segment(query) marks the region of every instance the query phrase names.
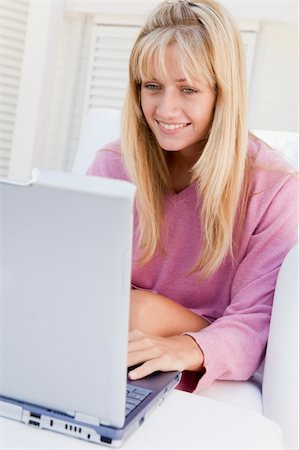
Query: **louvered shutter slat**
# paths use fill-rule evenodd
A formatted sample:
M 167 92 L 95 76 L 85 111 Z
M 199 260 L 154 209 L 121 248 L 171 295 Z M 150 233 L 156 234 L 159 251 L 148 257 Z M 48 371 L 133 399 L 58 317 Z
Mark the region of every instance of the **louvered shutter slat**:
M 128 59 L 126 58 L 117 58 L 117 55 L 114 59 L 102 57 L 103 58 L 95 58 L 93 65 L 93 70 L 95 71 L 98 69 L 100 69 L 108 67 L 109 68 L 113 68 L 123 70 L 128 70 Z
M 89 103 L 90 108 L 98 108 L 100 103 L 102 108 L 109 108 L 116 109 L 120 109 L 122 105 L 122 100 L 120 99 L 106 98 L 91 97 L 90 100 L 90 105 Z
M 112 77 L 109 79 L 105 79 L 105 85 L 107 89 L 114 89 L 115 87 L 115 81 Z M 103 80 L 99 77 L 97 77 L 97 78 L 93 80 L 93 88 L 101 88 L 103 85 Z M 122 80 L 118 80 L 118 89 L 122 89 L 121 90 L 123 93 L 127 86 L 127 83 L 125 79 L 120 79 Z
M 24 45 L 28 10 L 28 2 L 24 0 L 11 0 L 7 1 L 3 0 L 0 3 L 0 176 L 7 176 L 8 172 L 13 135 L 16 109 L 19 87 Z
M 6 91 L 8 93 L 6 86 L 9 88 L 14 89 L 15 93 L 19 92 L 18 91 L 19 85 L 19 78 L 15 77 L 10 78 L 6 77 L 3 77 L 0 73 L 0 84 Z
M 95 24 L 92 47 L 92 52 L 89 63 L 89 74 L 86 91 L 86 109 L 100 107 L 121 108 L 127 84 L 128 72 L 128 61 L 130 52 L 134 41 L 140 27 L 103 26 Z
M 10 26 L 13 26 L 10 24 L 15 23 L 19 24 L 19 28 L 24 30 L 26 26 L 25 22 L 26 18 L 26 14 L 20 13 L 19 14 L 16 10 L 6 9 L 1 14 L 1 20 L 7 21 Z M 2 7 L 4 6 L 2 5 L 1 5 Z
M 0 133 L 1 133 L 8 138 L 10 137 L 10 133 L 14 131 L 13 130 L 14 128 L 12 123 L 7 121 L 3 121 L 0 125 Z
M 120 43 L 119 40 L 115 39 L 114 45 L 112 45 L 113 41 L 107 42 L 107 40 L 103 39 L 97 39 L 96 42 L 95 52 L 94 54 L 96 58 L 99 54 L 104 54 L 108 57 L 112 54 L 118 53 L 120 56 L 124 54 L 127 55 L 129 54 L 131 50 L 132 42 L 126 42 Z
M 4 112 L 0 110 L 0 124 L 7 123 L 12 123 L 13 115 L 12 113 L 8 113 L 7 111 Z
M 2 86 L 5 91 L 5 95 L 3 95 L 3 97 L 7 102 L 7 98 L 14 98 L 17 97 L 18 93 L 18 84 L 12 84 L 11 80 L 5 80 L 5 83 L 2 82 L 0 78 L 0 82 Z M 10 103 L 10 99 L 8 100 Z M 2 99 L 2 94 L 1 97 Z M 14 103 L 14 100 L 13 101 Z
M 2 113 L 6 114 L 11 116 L 11 120 L 14 124 L 14 120 L 16 111 L 16 102 L 13 106 L 13 104 L 6 103 L 2 103 L 1 99 L 0 101 L 0 113 Z M 0 97 L 1 98 L 1 94 Z
M 21 64 L 20 59 L 16 58 L 11 58 L 7 56 L 5 57 L 3 56 L 2 58 L 1 53 L 1 46 L 0 48 L 0 59 L 1 63 L 0 64 L 0 68 L 4 63 L 6 69 L 10 69 L 19 71 L 19 74 L 21 69 Z M 0 69 L 1 71 L 2 69 L 2 68 Z
M 0 157 L 5 158 L 9 158 L 9 155 L 11 146 L 9 141 L 0 137 Z
M 98 70 L 94 71 L 91 82 L 90 90 L 92 87 L 94 82 L 95 83 L 100 84 L 102 79 L 112 79 L 116 80 L 117 83 L 118 79 L 121 82 L 126 82 L 127 76 L 127 70 L 125 69 L 112 69 L 108 67 L 106 68 L 102 68 Z
M 17 48 L 12 46 L 11 47 L 7 47 L 3 45 L 0 45 L 1 59 L 2 61 L 2 58 L 6 58 L 6 57 L 13 60 L 18 60 L 23 57 L 22 56 L 23 52 Z
M 19 78 L 20 74 L 20 70 L 21 70 L 20 66 L 16 66 L 15 68 L 7 66 L 0 65 L 0 76 L 5 76 L 10 79 L 11 77 L 18 78 Z
M 28 7 L 28 2 L 25 0 L 1 0 L 1 6 L 7 10 L 16 11 L 14 12 L 21 13 L 27 15 Z
M 11 17 L 5 17 L 5 9 L 3 14 L 3 7 L 0 1 L 0 28 L 6 29 L 10 30 L 15 31 L 16 35 L 20 36 L 20 33 L 25 33 L 26 29 L 26 20 L 25 16 L 23 20 L 15 20 Z
M 123 93 L 123 89 L 117 88 L 112 89 L 114 90 L 108 90 L 107 88 L 101 87 L 93 87 L 90 94 L 91 97 L 96 97 L 100 98 L 102 97 L 114 99 L 118 99 L 122 97 Z
M 19 50 L 21 52 L 23 51 L 24 43 L 23 39 L 11 30 L 7 30 L 3 31 L 1 29 L 0 33 L 1 39 L 1 46 L 5 48 L 11 48 Z

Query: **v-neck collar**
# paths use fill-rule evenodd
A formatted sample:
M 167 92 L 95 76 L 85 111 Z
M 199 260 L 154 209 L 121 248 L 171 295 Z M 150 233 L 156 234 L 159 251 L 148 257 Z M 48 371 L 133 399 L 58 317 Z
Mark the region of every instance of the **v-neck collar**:
M 175 191 L 172 191 L 168 194 L 169 198 L 173 199 L 174 200 L 182 199 L 189 195 L 190 193 L 194 191 L 196 187 L 196 183 L 195 182 L 191 182 L 187 187 L 180 191 L 176 193 Z

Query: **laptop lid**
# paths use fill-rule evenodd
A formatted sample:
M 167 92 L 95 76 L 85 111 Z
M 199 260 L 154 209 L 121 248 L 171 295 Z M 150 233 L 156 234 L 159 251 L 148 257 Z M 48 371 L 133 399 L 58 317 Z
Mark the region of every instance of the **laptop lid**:
M 123 427 L 127 376 L 127 343 L 131 269 L 131 250 L 133 215 L 133 206 L 135 187 L 131 184 L 123 181 L 48 171 L 35 171 L 34 178 L 28 185 L 20 185 L 4 180 L 0 181 L 0 363 L 0 393 L 5 396 L 86 418 L 88 422 L 96 424 L 101 423 L 117 427 Z

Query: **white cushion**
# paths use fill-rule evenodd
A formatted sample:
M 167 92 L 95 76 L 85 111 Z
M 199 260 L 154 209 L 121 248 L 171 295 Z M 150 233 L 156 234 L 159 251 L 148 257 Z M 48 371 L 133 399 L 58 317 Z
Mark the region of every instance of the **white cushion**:
M 94 159 L 96 152 L 106 144 L 116 139 L 120 136 L 120 111 L 115 109 L 97 108 L 89 111 L 81 129 L 80 138 L 78 148 L 72 168 L 72 173 L 79 174 L 85 174 L 88 168 Z
M 259 379 L 253 376 L 249 381 L 245 382 L 239 381 L 222 381 L 220 380 L 214 381 L 212 385 L 208 388 L 200 391 L 199 395 L 205 397 L 210 398 L 247 409 L 263 414 L 261 383 Z
M 281 426 L 285 439 L 288 448 L 298 449 L 298 244 L 289 253 L 285 259 L 280 270 L 276 286 L 265 362 L 263 382 L 263 399 L 264 415 L 275 421 Z
M 296 168 L 298 169 L 298 133 L 294 132 L 275 131 L 267 130 L 253 130 L 253 133 L 258 137 L 264 141 L 273 148 L 279 151 L 284 157 L 287 160 Z

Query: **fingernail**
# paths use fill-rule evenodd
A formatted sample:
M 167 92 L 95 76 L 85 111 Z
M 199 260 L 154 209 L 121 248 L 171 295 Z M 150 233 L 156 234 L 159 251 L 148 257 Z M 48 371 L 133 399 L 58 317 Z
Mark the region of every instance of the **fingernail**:
M 129 378 L 133 380 L 133 379 L 137 378 L 137 373 L 135 371 L 131 371 L 131 373 L 130 371 L 128 375 L 129 377 Z

